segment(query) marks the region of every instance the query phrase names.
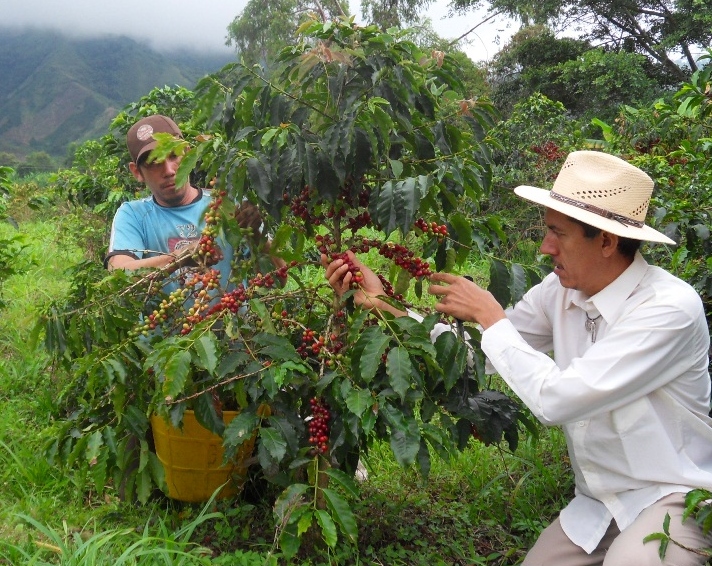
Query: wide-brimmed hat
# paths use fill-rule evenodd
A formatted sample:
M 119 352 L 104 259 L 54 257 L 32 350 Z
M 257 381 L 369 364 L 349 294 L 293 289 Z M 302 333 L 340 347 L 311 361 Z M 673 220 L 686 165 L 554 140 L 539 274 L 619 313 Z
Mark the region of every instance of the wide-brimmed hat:
M 514 191 L 518 196 L 562 213 L 587 224 L 622 237 L 671 244 L 677 244 L 671 238 L 644 224 L 654 184 L 653 180 L 643 171 L 618 157 L 598 151 L 576 151 L 569 154 L 550 191 L 532 186 L 517 186 Z
M 132 160 L 137 163 L 140 157 L 155 148 L 158 142 L 153 136 L 154 133 L 169 133 L 177 137 L 182 137 L 181 131 L 175 122 L 171 119 L 162 115 L 153 115 L 144 118 L 135 123 L 129 130 L 127 134 L 127 144 Z

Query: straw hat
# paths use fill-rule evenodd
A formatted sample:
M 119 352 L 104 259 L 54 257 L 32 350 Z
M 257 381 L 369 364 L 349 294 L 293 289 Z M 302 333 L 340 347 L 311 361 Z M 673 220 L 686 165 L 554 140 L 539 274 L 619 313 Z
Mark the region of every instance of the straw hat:
M 617 157 L 597 151 L 576 151 L 569 154 L 550 191 L 530 186 L 515 187 L 515 193 L 523 198 L 565 214 L 584 223 L 620 236 L 638 240 L 675 244 L 674 240 L 644 224 L 654 184 L 652 179 L 640 169 Z

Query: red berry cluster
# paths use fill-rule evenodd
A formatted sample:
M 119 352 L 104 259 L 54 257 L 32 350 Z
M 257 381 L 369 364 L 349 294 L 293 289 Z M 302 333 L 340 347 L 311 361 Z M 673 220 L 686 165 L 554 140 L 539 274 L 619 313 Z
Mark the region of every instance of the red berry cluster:
M 333 367 L 336 361 L 340 361 L 344 358 L 342 352 L 344 345 L 337 333 L 333 332 L 327 337 L 317 334 L 315 330 L 307 328 L 303 331 L 301 341 L 299 345 L 296 349 L 303 359 L 307 359 L 310 355 L 318 359 L 322 359 L 327 367 Z
M 329 255 L 332 261 L 339 259 L 343 260 L 348 267 L 349 272 L 352 274 L 352 277 L 350 285 L 352 289 L 358 288 L 363 281 L 364 277 L 362 272 L 360 268 L 356 266 L 347 253 L 343 252 L 343 253 L 334 252 Z
M 434 221 L 428 222 L 422 218 L 418 218 L 415 223 L 415 227 L 419 229 L 426 234 L 431 234 L 437 237 L 438 241 L 441 242 L 448 236 L 448 229 L 446 225 L 440 225 Z
M 403 245 L 392 242 L 385 242 L 380 245 L 379 250 L 379 254 L 391 260 L 397 265 L 408 272 L 414 277 L 428 277 L 433 274 L 428 263 L 421 258 L 415 256 L 413 252 Z
M 303 332 L 301 342 L 296 351 L 304 358 L 308 357 L 310 352 L 315 356 L 319 354 L 324 346 L 326 341 L 324 336 L 317 335 L 315 330 L 311 329 L 305 329 Z
M 531 151 L 539 155 L 547 161 L 556 161 L 563 158 L 566 154 L 555 142 L 549 140 L 541 145 L 532 145 L 530 148 Z
M 312 190 L 309 185 L 305 185 L 300 193 L 296 196 L 292 198 L 286 191 L 283 195 L 283 199 L 285 203 L 289 203 L 291 201 L 290 209 L 293 214 L 308 223 L 316 225 L 320 224 L 321 222 L 319 218 L 311 214 L 308 204 L 313 201 L 317 194 L 316 190 Z
M 258 273 L 254 278 L 250 279 L 248 283 L 250 288 L 264 288 L 268 289 L 274 287 L 275 281 L 274 277 L 272 273 L 268 273 L 264 275 Z
M 384 292 L 387 296 L 391 297 L 398 301 L 403 302 L 404 298 L 402 294 L 396 294 L 392 285 L 384 275 L 378 274 L 378 277 L 381 282 L 382 286 L 383 286 Z
M 213 305 L 207 312 L 206 317 L 225 310 L 236 314 L 240 308 L 248 299 L 244 284 L 240 283 L 235 290 L 226 292 L 220 297 L 220 301 Z
M 432 273 L 429 263 L 418 257 L 404 245 L 391 242 L 383 242 L 375 239 L 363 238 L 360 242 L 351 246 L 350 250 L 356 253 L 365 253 L 374 248 L 378 249 L 379 254 L 386 258 L 391 260 L 397 265 L 408 272 L 414 277 L 429 277 Z M 320 252 L 330 257 L 331 261 L 341 259 L 349 266 L 349 270 L 352 274 L 352 287 L 356 288 L 363 280 L 363 275 L 359 268 L 351 261 L 345 252 L 334 252 L 330 251 L 334 243 L 332 238 L 328 235 L 317 235 L 315 238 Z
M 371 219 L 370 214 L 367 210 L 358 215 L 349 219 L 347 224 L 347 228 L 354 232 L 361 228 L 365 226 L 371 225 Z
M 310 399 L 311 415 L 308 419 L 309 444 L 313 446 L 313 454 L 324 454 L 328 452 L 328 446 L 331 414 L 328 406 L 323 399 L 315 397 Z

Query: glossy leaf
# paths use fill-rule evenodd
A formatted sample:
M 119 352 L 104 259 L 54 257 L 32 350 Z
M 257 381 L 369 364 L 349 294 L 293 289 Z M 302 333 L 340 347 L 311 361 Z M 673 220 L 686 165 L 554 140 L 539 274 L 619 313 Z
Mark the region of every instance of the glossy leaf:
M 329 546 L 333 548 L 336 546 L 337 540 L 337 532 L 336 525 L 327 511 L 316 509 L 314 514 L 321 529 L 321 532 L 325 543 Z
M 411 386 L 412 378 L 414 371 L 408 351 L 403 346 L 399 346 L 390 350 L 387 356 L 386 369 L 390 379 L 390 385 L 404 402 L 406 393 Z
M 331 517 L 339 526 L 341 530 L 352 543 L 356 544 L 358 536 L 358 530 L 355 517 L 350 507 L 345 499 L 337 492 L 328 488 L 324 488 L 322 492 L 326 500 L 327 508 L 331 513 Z

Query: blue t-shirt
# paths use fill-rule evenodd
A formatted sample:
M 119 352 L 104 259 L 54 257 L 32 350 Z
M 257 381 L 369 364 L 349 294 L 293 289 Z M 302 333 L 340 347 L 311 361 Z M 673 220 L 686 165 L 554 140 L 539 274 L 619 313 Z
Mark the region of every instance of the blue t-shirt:
M 175 252 L 200 239 L 202 230 L 205 225 L 204 214 L 211 201 L 210 190 L 200 189 L 200 195 L 190 204 L 177 207 L 164 207 L 159 205 L 152 196 L 137 200 L 123 203 L 116 212 L 112 225 L 109 247 L 105 263 L 114 255 L 126 255 L 139 259 Z M 221 282 L 223 289 L 227 288 L 233 254 L 233 248 L 219 236 L 216 241 L 223 253 L 223 259 L 213 267 L 221 272 Z M 178 287 L 176 282 L 169 282 L 163 288 L 168 293 Z

